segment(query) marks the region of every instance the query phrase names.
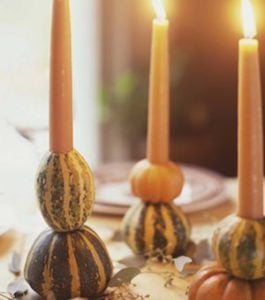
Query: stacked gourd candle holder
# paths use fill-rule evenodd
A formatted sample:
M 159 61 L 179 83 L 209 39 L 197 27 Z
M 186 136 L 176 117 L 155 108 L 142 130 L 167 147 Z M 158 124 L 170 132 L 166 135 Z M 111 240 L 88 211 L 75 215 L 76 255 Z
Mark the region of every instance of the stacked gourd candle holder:
M 218 263 L 211 266 L 207 266 L 200 271 L 191 286 L 189 293 L 189 300 L 210 300 L 214 299 L 231 300 L 258 300 L 265 299 L 265 221 L 263 207 L 263 145 L 262 122 L 262 104 L 258 50 L 258 42 L 254 38 L 254 18 L 250 19 L 252 25 L 246 34 L 246 38 L 240 41 L 239 62 L 238 134 L 238 163 L 239 197 L 237 214 L 227 217 L 219 225 L 213 236 L 213 249 Z M 244 15 L 251 16 L 251 6 L 247 0 L 243 0 L 243 9 Z
M 168 30 L 169 24 L 165 12 L 158 2 L 154 1 L 158 17 L 153 23 L 153 30 L 150 81 L 149 102 L 148 125 L 147 159 L 137 163 L 132 170 L 130 176 L 131 189 L 133 194 L 141 199 L 141 201 L 132 206 L 128 211 L 125 216 L 122 223 L 122 231 L 126 242 L 133 251 L 138 254 L 151 254 L 159 250 L 163 251 L 167 255 L 176 256 L 184 251 L 188 243 L 190 236 L 190 228 L 189 223 L 181 208 L 171 203 L 181 193 L 184 182 L 184 177 L 181 168 L 169 160 L 169 71 Z
M 57 299 L 68 299 L 77 297 L 92 298 L 101 295 L 107 286 L 112 274 L 112 264 L 104 243 L 92 229 L 84 225 L 87 218 L 91 213 L 94 201 L 94 185 L 92 173 L 82 156 L 73 148 L 72 125 L 72 94 L 70 26 L 69 5 L 68 0 L 54 0 L 52 33 L 50 115 L 50 151 L 41 163 L 36 182 L 37 196 L 43 217 L 51 228 L 42 232 L 33 245 L 27 257 L 24 274 L 26 279 L 34 291 L 46 299 L 51 292 Z

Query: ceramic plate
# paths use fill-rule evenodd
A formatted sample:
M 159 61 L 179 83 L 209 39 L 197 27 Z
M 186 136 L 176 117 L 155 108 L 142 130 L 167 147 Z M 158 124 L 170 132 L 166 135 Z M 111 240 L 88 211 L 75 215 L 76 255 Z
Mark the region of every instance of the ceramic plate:
M 182 165 L 183 170 L 186 182 L 182 192 L 180 196 L 174 200 L 175 203 L 181 206 L 185 213 L 190 213 L 209 208 L 217 205 L 227 200 L 227 197 L 225 189 L 224 178 L 219 174 L 209 170 L 202 168 L 186 165 Z M 123 164 L 113 164 L 102 167 L 95 171 L 97 190 L 96 202 L 94 211 L 100 213 L 121 215 L 125 213 L 130 205 L 132 205 L 138 199 L 131 194 L 128 179 L 128 174 L 133 164 L 131 163 L 127 163 Z

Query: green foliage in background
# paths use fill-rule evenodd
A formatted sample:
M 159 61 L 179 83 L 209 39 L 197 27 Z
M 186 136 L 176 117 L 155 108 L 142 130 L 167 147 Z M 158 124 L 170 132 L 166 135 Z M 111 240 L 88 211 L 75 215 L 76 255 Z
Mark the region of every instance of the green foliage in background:
M 123 139 L 127 139 L 128 143 L 132 143 L 146 139 L 147 117 L 149 79 L 149 65 L 139 68 L 135 67 L 128 71 L 121 73 L 109 82 L 105 83 L 101 91 L 100 103 L 101 113 L 101 122 L 106 125 L 114 126 L 117 134 L 121 134 Z M 179 133 L 179 128 L 181 132 L 185 132 L 184 128 L 189 128 L 187 121 L 189 122 L 189 118 L 186 118 L 188 113 L 192 110 L 189 108 L 197 103 L 191 103 L 193 100 L 198 101 L 195 97 L 186 98 L 184 99 L 180 84 L 188 64 L 189 60 L 189 54 L 182 51 L 175 52 L 175 56 L 171 60 L 171 80 L 170 84 L 171 96 L 171 130 L 173 134 Z
M 148 71 L 134 70 L 136 71 L 129 71 L 122 73 L 110 83 L 101 90 L 100 104 L 101 110 L 101 119 L 104 124 L 111 124 L 119 129 L 122 134 L 128 136 L 131 138 L 141 136 L 145 136 L 146 126 L 148 87 Z

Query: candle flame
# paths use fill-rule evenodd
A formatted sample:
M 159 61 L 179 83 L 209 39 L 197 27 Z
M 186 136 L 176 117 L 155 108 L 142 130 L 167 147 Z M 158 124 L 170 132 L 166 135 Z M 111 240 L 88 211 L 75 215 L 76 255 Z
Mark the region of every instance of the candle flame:
M 163 3 L 163 0 L 152 0 L 153 4 L 156 14 L 159 19 L 166 19 L 166 14 L 165 7 Z
M 256 34 L 256 29 L 254 13 L 253 7 L 250 1 L 251 0 L 242 0 L 242 15 L 243 21 L 244 33 L 246 38 L 254 38 Z

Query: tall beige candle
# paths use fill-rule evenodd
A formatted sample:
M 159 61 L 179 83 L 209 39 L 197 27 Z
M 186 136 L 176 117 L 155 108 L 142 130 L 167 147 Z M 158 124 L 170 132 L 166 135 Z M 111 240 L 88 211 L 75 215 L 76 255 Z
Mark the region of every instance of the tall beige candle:
M 72 80 L 71 57 L 71 34 L 70 23 L 69 0 L 54 0 L 53 5 L 52 33 L 51 50 L 50 82 L 50 150 L 59 153 L 66 153 L 73 149 L 73 145 L 72 102 Z
M 238 166 L 239 188 L 239 198 L 238 215 L 245 218 L 254 219 L 258 219 L 263 217 L 263 140 L 262 117 L 262 101 L 261 88 L 259 58 L 258 42 L 254 37 L 256 33 L 255 30 L 254 18 L 249 0 L 243 0 L 243 12 L 245 28 L 245 39 L 242 39 L 239 44 L 239 75 L 238 98 Z
M 152 37 L 151 62 L 149 93 L 148 118 L 147 156 L 149 161 L 156 164 L 168 162 L 169 156 L 169 64 L 168 33 L 169 23 L 166 17 L 166 14 L 161 0 L 153 0 L 154 6 L 156 10 L 157 18 L 153 20 Z

